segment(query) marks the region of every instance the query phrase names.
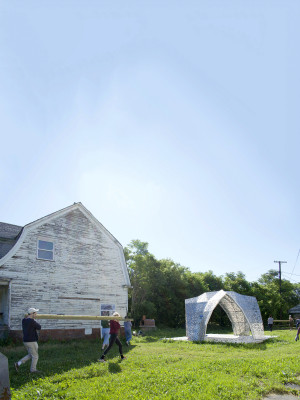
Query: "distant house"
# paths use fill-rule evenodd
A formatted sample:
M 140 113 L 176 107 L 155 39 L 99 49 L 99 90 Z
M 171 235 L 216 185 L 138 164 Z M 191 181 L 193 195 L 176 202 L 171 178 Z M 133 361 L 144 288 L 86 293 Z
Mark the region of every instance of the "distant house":
M 13 337 L 21 337 L 21 320 L 28 307 L 34 307 L 39 308 L 42 314 L 91 315 L 108 315 L 116 310 L 122 315 L 126 314 L 128 307 L 128 290 L 130 282 L 127 270 L 122 246 L 106 228 L 80 203 L 75 203 L 70 206 L 28 224 L 23 227 L 0 222 L 0 334 L 6 331 Z M 94 336 L 99 335 L 100 321 L 83 320 L 41 320 L 42 329 L 41 334 L 41 339 L 52 338 L 69 338 L 90 335 Z
M 300 319 L 300 304 L 294 307 L 289 310 L 289 315 L 290 313 L 293 317 L 294 318 L 298 319 L 299 317 Z

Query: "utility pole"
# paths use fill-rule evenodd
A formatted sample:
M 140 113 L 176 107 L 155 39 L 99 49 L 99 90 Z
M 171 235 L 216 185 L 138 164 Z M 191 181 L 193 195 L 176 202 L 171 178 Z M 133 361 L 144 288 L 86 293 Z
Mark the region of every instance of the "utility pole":
M 281 293 L 282 295 L 281 284 L 281 264 L 284 263 L 288 263 L 285 261 L 274 261 L 274 263 L 278 263 L 279 265 L 279 286 L 280 302 L 280 319 L 282 319 L 282 300 Z

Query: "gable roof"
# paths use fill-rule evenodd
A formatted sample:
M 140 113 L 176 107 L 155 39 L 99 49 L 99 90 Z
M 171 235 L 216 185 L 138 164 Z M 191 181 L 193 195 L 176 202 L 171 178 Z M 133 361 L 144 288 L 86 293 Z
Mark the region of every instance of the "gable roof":
M 4 224 L 3 229 L 3 234 L 7 236 L 9 240 L 11 240 L 10 246 L 3 247 L 3 255 L 0 254 L 0 267 L 9 259 L 15 254 L 21 245 L 25 238 L 28 232 L 39 226 L 49 222 L 53 219 L 64 215 L 74 210 L 78 209 L 85 215 L 87 219 L 91 221 L 93 225 L 103 233 L 115 243 L 119 250 L 119 258 L 121 263 L 125 284 L 127 286 L 131 286 L 126 264 L 122 245 L 117 240 L 84 206 L 79 202 L 72 205 L 48 215 L 39 219 L 28 224 L 23 227 L 17 227 L 16 225 Z M 15 237 L 12 236 L 16 233 Z
M 6 255 L 13 247 L 17 241 L 20 233 L 23 228 L 22 226 L 14 225 L 0 222 L 0 259 Z
M 299 305 L 292 307 L 294 308 L 289 309 L 289 313 L 293 314 L 297 314 L 300 313 L 300 304 L 297 304 Z

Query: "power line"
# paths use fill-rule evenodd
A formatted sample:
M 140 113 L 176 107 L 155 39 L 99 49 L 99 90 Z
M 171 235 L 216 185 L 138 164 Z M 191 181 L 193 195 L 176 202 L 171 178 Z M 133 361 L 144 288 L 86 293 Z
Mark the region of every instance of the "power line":
M 282 271 L 283 274 L 290 275 L 292 274 L 290 272 L 288 272 Z M 300 276 L 299 274 L 293 274 L 292 275 L 297 276 Z
M 296 259 L 293 269 L 291 275 L 292 276 L 297 263 L 299 257 L 300 251 L 300 249 L 299 249 Z
M 289 280 L 295 282 L 295 283 L 299 283 L 299 280 L 294 280 L 296 279 L 289 278 Z

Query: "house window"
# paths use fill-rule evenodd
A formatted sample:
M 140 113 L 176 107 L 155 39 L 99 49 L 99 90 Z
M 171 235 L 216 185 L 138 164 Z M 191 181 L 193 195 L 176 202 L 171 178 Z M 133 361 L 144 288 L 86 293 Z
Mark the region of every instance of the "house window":
M 101 304 L 100 315 L 103 316 L 108 316 L 112 315 L 115 311 L 115 305 L 113 304 Z
M 54 261 L 54 243 L 49 241 L 42 240 L 38 240 L 37 257 L 39 259 Z

